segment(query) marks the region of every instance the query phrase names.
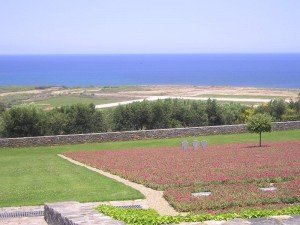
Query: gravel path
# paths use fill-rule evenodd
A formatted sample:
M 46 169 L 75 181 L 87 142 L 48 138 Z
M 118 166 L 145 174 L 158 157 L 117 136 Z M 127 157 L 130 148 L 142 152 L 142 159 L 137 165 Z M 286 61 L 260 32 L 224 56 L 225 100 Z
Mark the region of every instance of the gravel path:
M 175 211 L 163 197 L 163 191 L 159 191 L 148 188 L 140 184 L 135 183 L 117 176 L 89 166 L 74 160 L 62 155 L 58 154 L 58 156 L 67 160 L 77 165 L 85 167 L 89 169 L 102 175 L 115 180 L 133 188 L 139 191 L 145 196 L 147 203 L 148 206 L 153 209 L 157 211 L 159 214 L 164 215 L 178 215 L 179 213 Z

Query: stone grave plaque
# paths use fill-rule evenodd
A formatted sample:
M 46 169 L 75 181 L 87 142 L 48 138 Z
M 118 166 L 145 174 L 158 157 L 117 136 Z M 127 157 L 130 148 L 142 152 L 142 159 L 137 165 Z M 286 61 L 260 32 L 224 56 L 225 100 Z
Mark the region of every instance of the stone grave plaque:
M 206 197 L 211 195 L 211 192 L 196 192 L 191 194 L 193 195 L 191 196 L 196 197 Z
M 275 191 L 278 189 L 275 187 L 267 187 L 263 188 L 260 188 L 261 191 L 267 192 L 271 191 Z

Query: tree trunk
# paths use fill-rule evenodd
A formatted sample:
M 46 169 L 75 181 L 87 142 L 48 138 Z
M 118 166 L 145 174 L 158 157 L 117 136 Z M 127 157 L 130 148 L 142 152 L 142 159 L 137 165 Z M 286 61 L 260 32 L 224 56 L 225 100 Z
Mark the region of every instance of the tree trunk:
M 259 147 L 261 147 L 261 133 L 260 131 L 260 136 Z

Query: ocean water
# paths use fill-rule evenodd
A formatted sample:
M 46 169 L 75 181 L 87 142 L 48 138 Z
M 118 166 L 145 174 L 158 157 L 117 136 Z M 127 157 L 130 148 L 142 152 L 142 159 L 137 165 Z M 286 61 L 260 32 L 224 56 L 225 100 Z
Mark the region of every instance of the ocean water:
M 11 85 L 27 85 L 42 86 L 51 85 L 82 86 L 101 85 L 105 86 L 130 85 L 165 84 L 187 84 L 191 85 L 232 86 L 272 87 L 283 88 L 300 88 L 300 54 L 243 54 L 198 54 L 194 55 L 49 55 L 21 56 L 0 56 L 0 86 Z

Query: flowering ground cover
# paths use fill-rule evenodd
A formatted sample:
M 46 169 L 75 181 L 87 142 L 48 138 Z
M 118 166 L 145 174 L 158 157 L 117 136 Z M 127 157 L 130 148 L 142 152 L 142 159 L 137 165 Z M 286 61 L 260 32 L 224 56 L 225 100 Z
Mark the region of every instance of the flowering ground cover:
M 291 141 L 289 142 L 271 142 L 261 148 L 248 144 L 232 144 L 211 146 L 205 151 L 183 151 L 179 148 L 157 148 L 115 151 L 98 151 L 93 152 L 87 151 L 73 153 L 73 152 L 66 153 L 65 155 L 76 160 L 92 166 L 112 173 L 155 189 L 164 190 L 165 197 L 177 210 L 195 212 L 214 212 L 235 210 L 252 207 L 257 208 L 266 208 L 272 206 L 281 207 L 290 204 L 298 204 L 300 200 L 300 141 Z M 205 197 L 193 197 L 192 192 L 211 191 L 212 195 Z M 277 191 L 263 192 L 258 188 L 272 186 L 277 187 Z

